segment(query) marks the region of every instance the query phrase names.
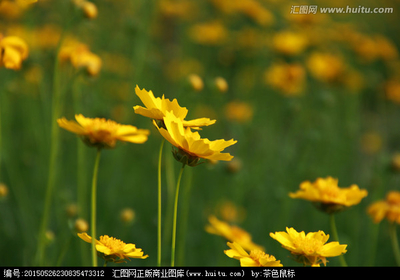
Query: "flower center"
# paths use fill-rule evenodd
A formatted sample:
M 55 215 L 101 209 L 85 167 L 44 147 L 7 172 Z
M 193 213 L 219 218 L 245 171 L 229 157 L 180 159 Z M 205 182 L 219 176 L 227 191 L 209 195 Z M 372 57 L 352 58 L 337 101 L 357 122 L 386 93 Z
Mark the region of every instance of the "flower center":
M 126 244 L 122 241 L 113 237 L 110 237 L 106 235 L 100 237 L 100 242 L 105 246 L 115 251 L 119 250 L 124 248 Z
M 319 251 L 323 244 L 320 240 L 310 238 L 306 238 L 298 237 L 293 239 L 293 244 L 294 244 L 296 248 L 300 249 L 307 255 L 311 255 Z

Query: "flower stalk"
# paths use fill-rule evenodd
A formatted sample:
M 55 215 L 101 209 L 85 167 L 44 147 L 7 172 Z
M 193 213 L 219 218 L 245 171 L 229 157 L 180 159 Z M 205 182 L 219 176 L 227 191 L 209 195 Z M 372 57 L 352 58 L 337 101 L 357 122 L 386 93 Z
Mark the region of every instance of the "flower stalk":
M 92 181 L 91 204 L 91 232 L 92 240 L 91 244 L 92 254 L 92 263 L 93 267 L 97 267 L 97 262 L 96 241 L 96 207 L 97 187 L 97 183 L 98 171 L 101 153 L 101 149 L 99 148 L 98 147 L 94 166 Z
M 392 245 L 392 247 L 395 259 L 397 265 L 400 266 L 400 252 L 399 243 L 397 237 L 396 223 L 390 223 L 389 230 L 390 237 Z
M 337 228 L 336 226 L 335 217 L 333 213 L 329 215 L 330 219 L 330 225 L 333 237 L 338 243 L 339 241 L 339 236 L 338 238 Z M 347 267 L 347 263 L 343 255 L 340 255 L 339 258 L 340 262 L 343 267 Z
M 161 143 L 159 153 L 158 174 L 158 214 L 157 235 L 157 265 L 161 267 L 161 245 L 162 247 L 161 238 L 161 227 L 162 221 L 161 212 L 162 214 L 161 207 L 161 202 L 162 204 L 161 197 L 161 173 L 162 159 L 163 147 L 165 142 L 164 138 Z
M 173 222 L 172 237 L 171 256 L 171 267 L 174 267 L 175 263 L 175 259 L 176 239 L 176 233 L 177 217 L 177 213 L 178 203 L 180 184 L 185 164 L 183 163 L 181 168 L 180 171 L 177 182 L 175 193 L 174 209 Z

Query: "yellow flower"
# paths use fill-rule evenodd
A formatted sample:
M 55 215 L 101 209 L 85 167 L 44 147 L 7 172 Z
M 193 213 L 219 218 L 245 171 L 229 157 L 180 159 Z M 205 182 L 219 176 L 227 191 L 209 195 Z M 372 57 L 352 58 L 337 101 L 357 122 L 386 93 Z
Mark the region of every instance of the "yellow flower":
M 337 212 L 338 211 L 343 210 L 347 207 L 358 204 L 363 198 L 367 196 L 368 192 L 364 189 L 360 190 L 358 186 L 354 184 L 347 188 L 340 188 L 338 185 L 338 180 L 331 177 L 324 178 L 318 178 L 315 182 L 305 181 L 300 184 L 300 189 L 295 193 L 291 193 L 288 195 L 292 198 L 299 198 L 308 200 L 314 202 L 319 209 L 329 213 Z
M 163 137 L 173 145 L 178 148 L 178 151 L 174 151 L 174 157 L 181 162 L 193 166 L 202 158 L 210 160 L 218 160 L 229 161 L 234 157 L 227 153 L 221 153 L 225 148 L 236 143 L 237 141 L 232 139 L 228 141 L 222 139 L 211 141 L 206 138 L 201 138 L 198 132 L 192 132 L 190 127 L 185 128 L 182 119 L 178 118 L 171 112 L 166 112 L 166 116 L 163 118 L 165 127 L 159 127 L 155 121 L 154 123 Z
M 91 2 L 84 0 L 73 0 L 74 4 L 83 11 L 85 17 L 89 18 L 90 19 L 96 18 L 98 14 L 98 11 L 96 5 Z
M 245 249 L 250 251 L 255 250 L 263 251 L 264 249 L 263 247 L 254 243 L 250 234 L 241 228 L 234 225 L 230 225 L 227 223 L 219 220 L 214 216 L 210 216 L 208 220 L 210 224 L 205 227 L 206 232 L 224 237 L 226 240 L 236 243 Z
M 265 83 L 281 91 L 284 95 L 289 96 L 294 96 L 299 95 L 303 92 L 306 79 L 306 72 L 303 66 L 297 63 L 288 64 L 286 63 L 275 63 L 269 68 L 264 72 L 264 77 Z
M 400 191 L 390 191 L 387 195 L 385 200 L 381 200 L 373 203 L 369 206 L 367 210 L 368 214 L 372 217 L 375 223 L 379 223 L 382 219 L 386 218 L 391 222 L 400 224 Z
M 15 70 L 19 70 L 21 67 L 22 61 L 28 57 L 28 47 L 25 41 L 20 38 L 16 36 L 12 36 L 4 37 L 0 33 L 0 67 L 4 66 L 6 68 Z
M 159 97 L 155 98 L 153 92 L 150 90 L 149 92 L 144 89 L 141 90 L 137 85 L 134 91 L 141 100 L 146 107 L 138 106 L 138 105 L 133 107 L 136 114 L 139 114 L 146 117 L 151 118 L 158 121 L 163 121 L 163 119 L 166 115 L 167 112 L 171 112 L 178 118 L 182 120 L 184 127 L 198 128 L 202 126 L 208 126 L 214 124 L 217 120 L 211 120 L 208 118 L 200 118 L 188 121 L 184 120 L 188 112 L 188 110 L 184 107 L 180 107 L 176 99 L 170 100 L 165 98 L 164 95 L 160 99 Z
M 193 26 L 189 29 L 189 35 L 193 41 L 200 44 L 209 45 L 219 45 L 226 42 L 228 38 L 228 31 L 220 21 L 214 20 L 213 21 L 202 23 L 197 24 Z
M 201 91 L 203 89 L 204 85 L 203 81 L 199 75 L 195 74 L 190 74 L 188 77 L 188 81 L 193 89 L 196 91 Z
M 228 257 L 238 259 L 242 267 L 281 267 L 283 266 L 274 256 L 266 254 L 266 253 L 257 249 L 251 250 L 249 255 L 237 242 L 231 242 L 233 243 L 228 242 L 227 244 L 231 249 L 223 251 Z
M 286 228 L 286 232 L 269 233 L 271 237 L 281 243 L 282 247 L 290 251 L 292 255 L 294 255 L 297 261 L 306 265 L 319 266 L 321 262 L 326 266 L 326 258 L 339 256 L 347 252 L 346 247 L 348 245 L 340 245 L 339 242 L 334 242 L 326 243 L 329 238 L 323 231 L 311 232 L 306 235 L 304 231 L 298 232 L 292 228 Z
M 70 61 L 74 68 L 78 69 L 82 68 L 86 68 L 88 74 L 92 76 L 96 76 L 100 72 L 102 64 L 102 61 L 100 57 L 90 51 L 87 45 L 83 44 L 72 39 L 65 44 L 60 51 L 59 58 L 61 62 Z
M 127 142 L 136 143 L 138 144 L 146 142 L 150 131 L 146 129 L 139 129 L 130 125 L 121 125 L 111 120 L 107 120 L 103 118 L 87 118 L 80 114 L 76 114 L 75 118 L 77 122 L 73 121 L 69 121 L 63 118 L 57 120 L 59 126 L 69 131 L 81 136 L 83 140 L 86 144 L 100 148 L 111 148 L 115 147 L 117 140 Z
M 96 240 L 96 248 L 98 255 L 107 261 L 112 261 L 118 263 L 123 262 L 132 258 L 144 259 L 149 256 L 144 254 L 140 248 L 136 248 L 135 244 L 130 244 L 132 243 L 127 244 L 120 240 L 113 237 L 109 237 L 108 235 L 100 236 L 100 240 Z M 83 240 L 89 243 L 92 243 L 92 238 L 86 232 L 76 234 Z
M 344 72 L 345 68 L 344 62 L 343 62 L 342 58 L 336 55 L 328 53 L 324 53 L 314 52 L 309 57 L 307 60 L 307 65 L 312 76 L 315 78 L 324 82 L 332 82 L 336 80 Z
M 225 107 L 225 114 L 227 118 L 228 119 L 232 121 L 243 123 L 250 121 L 253 117 L 254 111 L 253 112 L 253 107 L 249 104 L 245 102 L 241 101 L 230 101 Z
M 274 49 L 278 52 L 287 55 L 297 55 L 301 53 L 305 50 L 309 43 L 307 37 L 303 34 L 297 32 L 291 31 L 283 31 L 274 35 L 272 41 Z

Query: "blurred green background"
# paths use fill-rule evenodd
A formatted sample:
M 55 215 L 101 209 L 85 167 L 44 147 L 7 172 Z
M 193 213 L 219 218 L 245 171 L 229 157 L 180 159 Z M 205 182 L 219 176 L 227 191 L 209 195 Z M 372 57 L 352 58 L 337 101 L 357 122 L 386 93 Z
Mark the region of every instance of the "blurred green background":
M 61 111 L 59 116 L 73 119 L 76 112 L 88 117 L 104 117 L 152 131 L 145 144 L 120 143 L 114 150 L 103 150 L 99 169 L 97 235 L 107 234 L 142 248 L 149 258 L 144 260 L 132 260 L 121 266 L 155 266 L 157 251 L 157 168 L 159 147 L 162 139 L 149 119 L 134 113 L 132 106 L 143 105 L 134 92 L 135 85 L 153 91 L 156 97 L 177 98 L 180 105 L 189 109 L 188 118 L 207 117 L 218 120 L 213 126 L 203 128 L 200 135 L 211 140 L 233 138 L 239 142 L 225 150 L 235 156 L 232 162 L 206 163 L 184 170 L 180 193 L 176 266 L 238 266 L 240 262 L 227 257 L 222 250 L 229 249 L 222 237 L 209 234 L 204 230 L 210 214 L 239 226 L 251 234 L 254 242 L 263 246 L 285 266 L 298 266 L 278 242 L 269 237 L 269 232 L 284 231 L 287 226 L 306 232 L 322 230 L 330 234 L 328 215 L 317 210 L 307 201 L 289 199 L 288 193 L 296 191 L 302 181 L 331 176 L 339 179 L 339 186 L 346 187 L 356 184 L 370 193 L 361 203 L 335 216 L 341 243 L 349 245 L 345 258 L 349 266 L 395 266 L 386 221 L 375 225 L 365 211 L 369 204 L 384 197 L 388 190 L 399 190 L 400 175 L 392 165 L 392 159 L 399 150 L 400 80 L 398 49 L 400 28 L 397 1 L 332 1 L 294 2 L 271 0 L 214 1 L 172 0 L 92 0 L 99 12 L 96 18 L 88 20 L 72 1 L 39 0 L 23 8 L 18 1 L 4 0 L 0 2 L 0 31 L 4 36 L 17 35 L 28 43 L 29 55 L 19 71 L 0 68 L 0 117 L 1 121 L 0 180 L 10 191 L 0 202 L 0 266 L 33 266 L 48 176 L 52 118 L 52 106 L 55 51 L 62 31 L 67 26 L 67 34 L 88 46 L 103 62 L 98 76 L 74 75 L 70 65 L 60 65 Z M 90 219 L 90 185 L 96 150 L 85 146 L 73 133 L 59 129 L 60 148 L 55 168 L 56 172 L 48 229 L 53 235 L 46 246 L 45 265 L 91 266 L 90 245 L 79 239 L 73 230 L 76 218 Z M 163 168 L 163 265 L 169 265 L 171 205 L 180 164 L 172 158 L 170 143 L 164 145 Z M 321 7 L 392 7 L 394 13 L 372 14 L 290 14 L 291 6 L 312 4 Z M 128 224 L 121 219 L 121 211 L 126 208 L 134 209 L 135 219 Z M 197 74 L 204 82 L 200 91 L 188 80 L 191 74 Z M 216 77 L 223 77 L 230 87 L 222 92 L 215 84 Z M 235 206 L 233 213 L 223 208 L 227 201 Z M 79 202 L 83 208 L 78 214 L 70 209 Z M 337 258 L 330 258 L 328 266 L 340 265 Z

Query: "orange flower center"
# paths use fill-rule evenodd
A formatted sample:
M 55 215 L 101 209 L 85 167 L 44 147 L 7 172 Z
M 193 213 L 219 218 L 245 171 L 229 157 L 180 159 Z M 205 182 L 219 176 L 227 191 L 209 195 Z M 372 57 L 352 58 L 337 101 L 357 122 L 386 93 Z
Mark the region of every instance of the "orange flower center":
M 103 235 L 105 236 L 100 236 L 100 242 L 105 246 L 114 251 L 122 250 L 126 245 L 123 241 L 120 240 L 113 237 L 109 237 L 108 235 Z

